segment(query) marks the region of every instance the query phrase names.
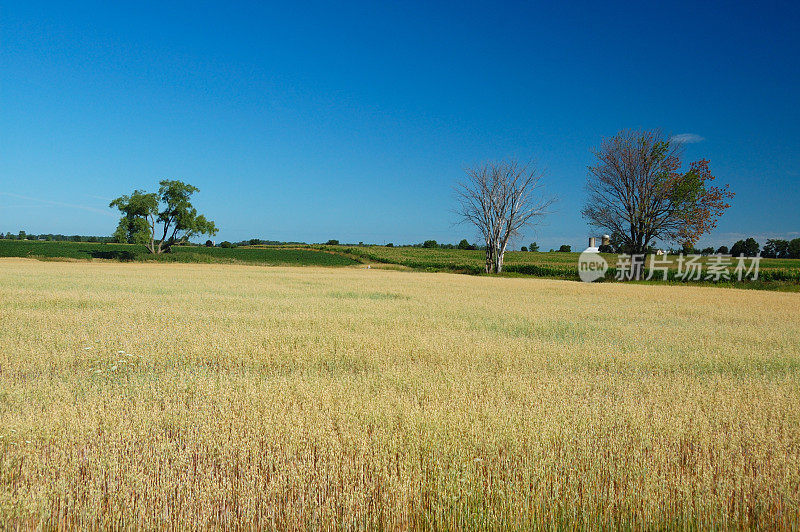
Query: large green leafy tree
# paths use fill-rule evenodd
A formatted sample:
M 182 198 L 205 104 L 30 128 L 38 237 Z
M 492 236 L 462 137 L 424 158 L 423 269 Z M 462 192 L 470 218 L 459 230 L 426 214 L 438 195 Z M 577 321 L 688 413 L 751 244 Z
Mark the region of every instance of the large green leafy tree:
M 755 257 L 759 252 L 760 247 L 756 240 L 752 237 L 745 240 L 739 240 L 731 247 L 730 252 L 732 256 L 737 256 L 743 255 L 747 257 Z
M 117 241 L 131 243 L 144 244 L 151 253 L 158 254 L 169 252 L 172 246 L 187 242 L 193 236 L 206 234 L 211 236 L 216 234 L 218 230 L 213 221 L 208 220 L 191 205 L 191 196 L 200 190 L 196 187 L 177 180 L 161 180 L 158 193 L 149 193 L 136 189 L 132 194 L 120 196 L 112 201 L 109 206 L 118 208 L 122 215 L 114 236 Z
M 789 258 L 789 241 L 781 239 L 767 239 L 766 243 L 763 249 L 762 256 L 766 258 Z
M 797 238 L 790 241 L 788 247 L 788 256 L 791 258 L 796 258 L 800 259 L 800 238 Z

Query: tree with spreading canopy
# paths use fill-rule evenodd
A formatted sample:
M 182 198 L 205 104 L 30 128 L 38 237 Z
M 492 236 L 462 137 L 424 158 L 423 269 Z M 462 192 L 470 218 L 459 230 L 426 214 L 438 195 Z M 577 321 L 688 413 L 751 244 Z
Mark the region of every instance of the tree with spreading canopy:
M 458 249 L 463 250 L 469 250 L 474 249 L 474 246 L 473 246 L 469 243 L 467 239 L 462 239 L 457 246 Z
M 533 225 L 543 217 L 554 200 L 540 196 L 542 172 L 532 164 L 521 164 L 514 161 L 508 162 L 492 162 L 466 169 L 466 177 L 456 185 L 456 192 L 459 205 L 456 213 L 462 222 L 469 222 L 477 227 L 486 245 L 486 257 L 485 272 L 490 273 L 498 273 L 502 271 L 504 254 L 510 239 L 518 234 L 524 227 Z
M 791 258 L 795 258 L 800 259 L 800 238 L 796 238 L 789 241 L 788 252 L 788 256 Z
M 152 254 L 160 254 L 171 251 L 172 247 L 186 242 L 192 237 L 198 235 L 216 235 L 218 230 L 213 221 L 208 220 L 191 205 L 191 196 L 200 189 L 178 180 L 161 180 L 158 193 L 149 193 L 136 189 L 129 195 L 124 195 L 113 200 L 108 206 L 118 208 L 122 215 L 114 236 L 117 241 L 122 242 L 144 244 Z
M 709 233 L 716 225 L 718 219 L 729 206 L 727 200 L 733 197 L 727 186 L 718 187 L 711 185 L 715 178 L 709 168 L 709 161 L 704 159 L 690 163 L 688 170 L 682 170 L 681 154 L 682 144 L 664 136 L 659 130 L 639 131 L 625 130 L 610 138 L 603 140 L 599 148 L 593 151 L 597 162 L 588 168 L 589 176 L 587 181 L 588 197 L 582 213 L 591 225 L 621 236 L 621 251 L 633 254 L 645 254 L 654 240 L 658 239 L 693 246 L 703 234 Z
M 780 239 L 767 239 L 766 243 L 763 249 L 762 256 L 766 258 L 789 258 L 789 247 L 790 243 L 788 240 Z
M 758 243 L 754 238 L 751 237 L 744 240 L 740 240 L 733 244 L 730 250 L 732 256 L 737 256 L 755 257 L 759 252 L 760 247 Z

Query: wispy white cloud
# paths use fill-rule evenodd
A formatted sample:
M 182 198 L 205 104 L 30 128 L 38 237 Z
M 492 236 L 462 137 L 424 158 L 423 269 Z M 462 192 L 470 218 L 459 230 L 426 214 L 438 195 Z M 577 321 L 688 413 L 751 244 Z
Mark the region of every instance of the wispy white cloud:
M 699 143 L 705 140 L 705 138 L 699 135 L 692 133 L 684 133 L 680 134 L 674 135 L 669 139 L 674 143 L 685 144 Z
M 85 196 L 91 198 L 101 200 L 106 202 L 110 202 L 114 199 L 113 198 L 89 194 L 85 194 Z
M 0 195 L 11 197 L 13 198 L 27 200 L 49 205 L 79 209 L 108 216 L 115 216 L 110 211 L 90 206 L 69 203 L 27 196 L 6 192 L 0 192 Z

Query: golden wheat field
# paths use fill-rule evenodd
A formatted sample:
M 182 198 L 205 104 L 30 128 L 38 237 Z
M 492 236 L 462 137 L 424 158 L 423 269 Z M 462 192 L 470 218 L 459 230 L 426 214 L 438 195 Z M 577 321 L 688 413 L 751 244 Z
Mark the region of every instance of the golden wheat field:
M 487 528 L 495 529 L 612 528 L 798 528 L 800 517 L 800 300 L 797 294 L 697 287 L 608 284 L 402 272 L 359 268 L 268 268 L 255 266 L 44 262 L 0 259 L 0 520 L 6 528 L 150 529 Z

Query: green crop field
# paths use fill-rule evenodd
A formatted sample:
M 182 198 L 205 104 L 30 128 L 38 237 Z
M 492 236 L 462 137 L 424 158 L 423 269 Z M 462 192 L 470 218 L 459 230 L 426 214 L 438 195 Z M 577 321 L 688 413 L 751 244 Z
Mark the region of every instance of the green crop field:
M 175 247 L 173 252 L 156 256 L 149 253 L 144 246 L 120 244 L 4 240 L 0 240 L 0 257 L 23 257 L 47 259 L 101 259 L 125 261 L 154 261 L 169 262 L 238 263 L 272 265 L 293 265 L 344 266 L 356 264 L 360 261 L 343 254 L 325 252 L 308 248 L 302 249 L 276 247 L 262 248 L 228 248 L 193 246 L 183 246 Z
M 142 246 L 125 244 L 0 240 L 0 257 L 21 257 L 45 259 L 68 259 L 134 261 L 225 263 L 257 264 L 269 266 L 289 265 L 326 266 L 351 266 L 359 263 L 393 265 L 416 270 L 479 274 L 483 272 L 484 252 L 479 250 L 433 249 L 414 247 L 297 245 L 271 246 L 244 246 L 233 248 L 190 246 L 175 247 L 173 252 L 160 255 L 152 255 Z M 542 252 L 506 252 L 504 269 L 506 274 L 578 280 L 578 253 Z M 745 284 L 728 283 L 726 285 L 800 291 L 800 259 L 762 259 L 760 265 L 760 282 Z M 607 275 L 608 280 L 613 278 L 618 259 L 617 254 L 602 254 L 611 267 Z M 672 273 L 677 269 L 676 257 L 670 255 Z M 702 257 L 701 262 L 706 264 L 710 257 Z
M 328 250 L 352 256 L 362 260 L 401 265 L 414 269 L 437 271 L 448 271 L 478 274 L 482 272 L 484 267 L 484 252 L 479 250 L 444 249 L 411 247 L 359 246 L 315 246 L 315 248 Z M 542 252 L 506 252 L 504 269 L 507 273 L 576 280 L 578 276 L 578 261 L 580 253 Z M 760 259 L 760 277 L 767 281 L 774 281 L 782 286 L 800 284 L 800 259 Z M 612 269 L 609 273 L 609 277 L 613 275 L 613 269 L 617 264 L 618 254 L 602 254 Z M 670 270 L 677 270 L 677 256 L 670 256 L 665 259 L 670 261 Z M 705 265 L 711 258 L 702 256 L 700 262 Z

